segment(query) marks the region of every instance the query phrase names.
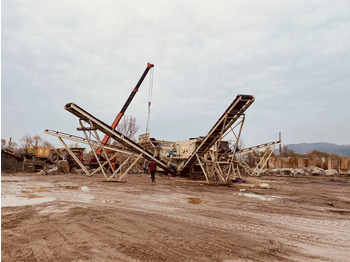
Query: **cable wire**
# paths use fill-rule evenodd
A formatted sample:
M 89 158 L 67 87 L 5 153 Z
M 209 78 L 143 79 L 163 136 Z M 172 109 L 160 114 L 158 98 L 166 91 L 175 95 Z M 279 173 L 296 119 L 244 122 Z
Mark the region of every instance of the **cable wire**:
M 145 133 L 149 133 L 149 126 L 150 118 L 151 108 L 151 104 L 153 89 L 153 80 L 154 68 L 152 68 L 150 74 L 149 88 L 148 99 L 148 113 L 146 129 Z

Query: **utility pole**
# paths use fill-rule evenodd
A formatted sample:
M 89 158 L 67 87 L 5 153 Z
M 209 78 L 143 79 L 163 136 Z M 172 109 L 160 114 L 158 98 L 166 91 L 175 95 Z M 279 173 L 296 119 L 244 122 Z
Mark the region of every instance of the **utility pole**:
M 279 156 L 281 156 L 281 143 L 279 145 Z M 281 132 L 279 132 L 279 141 L 281 142 Z

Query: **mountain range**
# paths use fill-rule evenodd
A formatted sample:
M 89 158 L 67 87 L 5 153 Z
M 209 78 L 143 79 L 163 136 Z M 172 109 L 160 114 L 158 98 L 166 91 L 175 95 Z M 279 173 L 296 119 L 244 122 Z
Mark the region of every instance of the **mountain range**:
M 341 156 L 350 156 L 350 145 L 339 145 L 331 143 L 320 142 L 318 143 L 308 143 L 292 144 L 288 144 L 287 147 L 292 150 L 296 153 L 302 154 L 306 154 L 314 150 L 331 154 L 331 153 L 335 153 Z

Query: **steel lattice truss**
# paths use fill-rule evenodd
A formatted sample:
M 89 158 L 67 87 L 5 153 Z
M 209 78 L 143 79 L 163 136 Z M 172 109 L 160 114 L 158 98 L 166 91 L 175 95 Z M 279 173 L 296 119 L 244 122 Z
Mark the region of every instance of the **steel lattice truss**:
M 171 163 L 155 156 L 138 144 L 126 137 L 72 102 L 65 106 L 66 110 L 79 118 L 80 131 L 83 131 L 85 138 L 75 136 L 52 130 L 45 130 L 45 133 L 56 136 L 83 170 L 89 176 L 101 171 L 107 181 L 112 179 L 121 180 L 141 158 L 149 161 L 153 158 L 161 169 L 168 173 L 172 173 Z M 266 153 L 259 164 L 260 170 L 250 168 L 244 160 L 243 156 L 251 151 L 266 148 L 271 148 L 279 144 L 280 141 L 265 144 L 241 150 L 238 150 L 239 143 L 245 119 L 244 113 L 247 109 L 255 100 L 254 96 L 248 95 L 238 95 L 235 99 L 207 134 L 201 141 L 192 154 L 178 165 L 178 170 L 180 174 L 190 174 L 194 172 L 195 166 L 199 166 L 204 175 L 207 182 L 214 181 L 228 182 L 230 177 L 240 177 L 240 167 L 252 175 L 259 175 L 262 168 L 266 165 L 271 153 Z M 80 161 L 74 154 L 63 140 L 70 140 L 89 145 L 99 165 L 98 169 L 91 173 Z M 101 132 L 106 136 L 110 137 L 120 145 L 119 147 L 109 145 L 102 142 L 97 131 Z M 231 146 L 228 150 L 224 151 L 220 150 L 220 146 L 222 142 L 229 134 L 233 135 Z M 111 159 L 122 154 L 125 159 L 117 168 L 113 167 Z M 96 153 L 98 148 L 105 160 L 102 164 Z M 106 152 L 113 152 L 112 156 Z

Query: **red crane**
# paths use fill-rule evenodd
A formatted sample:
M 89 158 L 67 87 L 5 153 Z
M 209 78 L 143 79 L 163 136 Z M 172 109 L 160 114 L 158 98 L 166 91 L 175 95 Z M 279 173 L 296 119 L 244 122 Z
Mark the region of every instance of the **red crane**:
M 114 130 L 115 129 L 120 121 L 131 102 L 147 74 L 152 67 L 154 67 L 154 64 L 148 63 L 147 62 L 147 66 L 143 74 L 128 98 L 121 110 L 116 117 L 114 121 L 111 126 Z M 104 145 L 108 143 L 109 137 L 110 136 L 106 135 L 105 136 L 102 141 L 103 146 Z M 99 147 L 96 152 L 97 154 L 101 154 L 100 153 L 102 149 L 103 148 Z

